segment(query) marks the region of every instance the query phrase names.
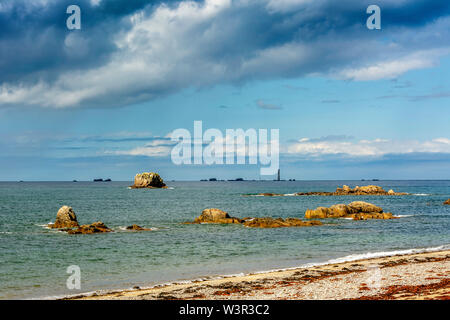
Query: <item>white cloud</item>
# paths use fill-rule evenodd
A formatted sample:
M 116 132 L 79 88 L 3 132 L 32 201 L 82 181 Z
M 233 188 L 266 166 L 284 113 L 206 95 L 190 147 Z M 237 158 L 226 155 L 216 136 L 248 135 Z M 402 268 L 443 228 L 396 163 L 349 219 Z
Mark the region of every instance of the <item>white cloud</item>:
M 428 141 L 406 140 L 407 141 L 380 139 L 352 141 L 351 140 L 343 141 L 326 140 L 303 138 L 285 147 L 285 151 L 289 154 L 301 154 L 314 156 L 344 154 L 352 156 L 381 156 L 387 154 L 428 153 L 450 153 L 450 139 L 446 138 L 438 138 Z
M 365 81 L 385 79 L 393 79 L 408 71 L 419 69 L 428 68 L 436 65 L 440 56 L 444 55 L 449 52 L 447 50 L 443 51 L 430 50 L 430 51 L 419 52 L 394 60 L 379 62 L 371 66 L 353 69 L 346 69 L 342 71 L 338 75 L 339 78 L 360 81 Z

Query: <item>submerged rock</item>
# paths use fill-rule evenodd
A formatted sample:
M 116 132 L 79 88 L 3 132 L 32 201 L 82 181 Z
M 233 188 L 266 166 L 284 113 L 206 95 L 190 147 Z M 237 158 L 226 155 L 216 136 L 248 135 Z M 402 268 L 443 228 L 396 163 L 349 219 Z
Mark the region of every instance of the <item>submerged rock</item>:
M 158 173 L 150 172 L 151 173 L 145 172 L 144 173 L 138 174 L 135 177 L 133 186 L 130 187 L 133 188 L 165 188 L 166 186 L 163 180 Z
M 447 200 L 442 204 L 446 205 L 450 205 L 450 199 Z
M 134 224 L 125 228 L 128 230 L 137 231 L 152 231 L 152 229 L 146 228 L 144 228 L 138 225 Z
M 271 218 L 265 217 L 267 218 L 254 218 L 244 221 L 243 225 L 247 227 L 258 228 L 269 228 L 292 227 L 302 227 L 309 226 L 322 225 L 322 222 L 314 220 L 307 221 L 303 221 L 297 218 L 290 218 L 284 219 L 280 218 L 274 219 L 276 218 Z
M 72 207 L 67 206 L 63 206 L 58 210 L 55 222 L 54 224 L 49 224 L 50 229 L 51 228 L 74 228 L 79 226 L 75 213 Z
M 328 208 L 326 207 L 319 207 L 313 210 L 306 210 L 305 214 L 305 218 L 310 219 L 339 218 L 351 218 L 355 220 L 380 219 L 396 219 L 391 213 L 387 213 L 383 212 L 383 209 L 373 204 L 361 201 L 356 201 L 347 205 L 341 204 L 334 205 Z
M 103 222 L 99 221 L 93 223 L 89 225 L 83 225 L 79 227 L 76 229 L 68 230 L 67 233 L 70 234 L 86 234 L 101 233 L 112 232 L 112 230 L 107 227 Z

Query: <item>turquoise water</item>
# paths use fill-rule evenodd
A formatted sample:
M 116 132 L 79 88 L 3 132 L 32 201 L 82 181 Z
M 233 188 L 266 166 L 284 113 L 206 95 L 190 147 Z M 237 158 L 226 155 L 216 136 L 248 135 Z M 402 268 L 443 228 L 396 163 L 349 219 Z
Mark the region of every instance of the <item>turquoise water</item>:
M 168 182 L 170 189 L 160 190 L 129 190 L 130 182 L 95 183 L 91 182 L 66 182 L 0 183 L 0 299 L 49 297 L 69 295 L 97 290 L 128 288 L 135 285 L 146 286 L 170 281 L 291 267 L 313 262 L 322 262 L 351 254 L 431 247 L 450 244 L 450 207 L 441 204 L 450 197 L 450 181 L 376 181 L 385 188 L 414 194 L 400 197 L 370 196 L 344 197 L 243 197 L 242 194 L 266 192 L 285 193 L 316 191 L 334 191 L 336 187 L 346 184 L 351 186 L 373 184 L 375 182 L 349 181 L 304 181 L 288 182 L 257 181 L 253 182 Z M 341 219 L 324 220 L 325 226 L 306 228 L 253 229 L 235 225 L 182 225 L 183 221 L 192 221 L 204 208 L 219 207 L 234 216 L 303 217 L 306 208 L 351 202 L 356 200 L 371 202 L 396 215 L 405 216 L 398 220 L 356 221 Z M 81 225 L 100 220 L 117 232 L 92 235 L 72 235 L 45 228 L 45 224 L 54 221 L 57 210 L 63 205 L 73 206 Z M 81 290 L 66 289 L 66 267 L 77 264 L 81 270 Z M 147 232 L 127 232 L 122 228 L 132 224 L 157 229 Z

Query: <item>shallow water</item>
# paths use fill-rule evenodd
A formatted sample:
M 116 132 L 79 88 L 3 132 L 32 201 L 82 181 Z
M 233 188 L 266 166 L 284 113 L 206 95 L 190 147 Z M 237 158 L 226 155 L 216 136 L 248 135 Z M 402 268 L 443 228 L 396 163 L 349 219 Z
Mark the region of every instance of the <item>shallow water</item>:
M 176 280 L 291 267 L 316 262 L 321 262 L 353 254 L 433 247 L 450 244 L 450 207 L 442 204 L 450 195 L 450 181 L 298 181 L 294 182 L 248 181 L 242 182 L 168 182 L 170 189 L 158 190 L 129 190 L 130 182 L 95 183 L 91 182 L 68 182 L 0 183 L 0 299 L 62 296 L 102 289 L 128 288 L 134 285 L 146 286 Z M 286 217 L 303 217 L 305 210 L 340 203 L 348 203 L 356 200 L 369 201 L 402 218 L 395 220 L 356 221 L 341 219 L 324 220 L 325 226 L 304 228 L 252 229 L 236 225 L 184 225 L 180 222 L 193 220 L 204 208 L 218 207 L 237 217 L 257 216 Z M 289 194 L 297 192 L 320 191 L 333 191 L 342 184 L 359 185 L 376 184 L 395 191 L 412 193 L 407 196 L 373 196 L 243 197 L 242 194 L 268 192 Z M 72 235 L 45 228 L 46 224 L 54 220 L 57 210 L 63 205 L 73 206 L 81 225 L 100 220 L 117 232 L 97 235 Z M 66 285 L 66 267 L 77 264 L 81 269 L 81 290 L 67 290 Z M 157 230 L 145 232 L 128 232 L 122 229 L 132 223 Z

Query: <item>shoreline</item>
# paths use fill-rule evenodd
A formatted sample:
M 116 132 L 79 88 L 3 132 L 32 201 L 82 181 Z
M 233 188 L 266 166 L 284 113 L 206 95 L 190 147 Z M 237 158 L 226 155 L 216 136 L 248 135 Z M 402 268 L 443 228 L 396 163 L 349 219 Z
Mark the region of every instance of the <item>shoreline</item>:
M 85 293 L 57 298 L 61 300 L 108 300 L 112 299 L 139 300 L 169 300 L 184 299 L 188 300 L 255 299 L 394 299 L 402 298 L 415 299 L 423 298 L 428 299 L 450 299 L 450 250 L 447 245 L 437 247 L 420 249 L 413 249 L 353 255 L 326 261 L 322 263 L 312 263 L 297 267 L 224 276 L 211 277 L 166 283 L 144 288 L 127 289 Z

